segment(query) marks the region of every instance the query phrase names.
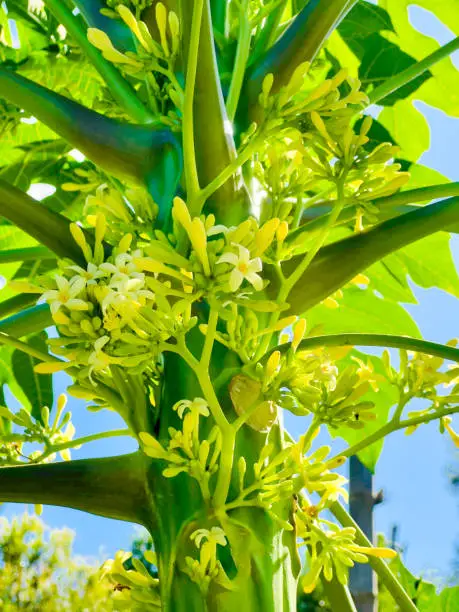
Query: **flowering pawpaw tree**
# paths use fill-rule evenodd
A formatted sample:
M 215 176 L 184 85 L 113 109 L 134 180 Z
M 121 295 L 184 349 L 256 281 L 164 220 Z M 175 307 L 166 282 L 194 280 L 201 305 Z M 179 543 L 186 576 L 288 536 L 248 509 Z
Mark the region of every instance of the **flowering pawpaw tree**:
M 459 75 L 448 56 L 459 47 L 459 38 L 442 47 L 410 26 L 407 1 L 308 0 L 5 0 L 0 7 L 0 167 L 0 259 L 7 284 L 0 295 L 1 381 L 23 402 L 20 411 L 1 406 L 0 500 L 64 506 L 144 525 L 154 540 L 158 579 L 138 561 L 128 568 L 122 551 L 105 568 L 114 584 L 119 605 L 129 610 L 294 611 L 298 586 L 309 593 L 318 583 L 334 611 L 356 610 L 347 585 L 350 566 L 369 562 L 393 600 L 393 610 L 414 611 L 417 606 L 384 559 L 396 553 L 383 547 L 373 547 L 345 509 L 346 481 L 338 469 L 355 454 L 372 469 L 385 436 L 402 428 L 408 433 L 432 420 L 458 444 L 451 417 L 457 410 L 459 349 L 422 339 L 415 323 L 399 303 L 414 300 L 407 277 L 424 287 L 437 286 L 459 296 L 459 283 L 449 254 L 448 233 L 459 225 L 459 187 L 417 162 L 429 145 L 425 120 L 412 101 L 420 99 L 454 116 L 459 116 Z M 62 395 L 53 408 L 51 375 L 61 370 L 71 377 L 68 394 L 90 402 L 90 410 L 115 410 L 125 422 L 125 429 L 77 438 Z M 139 443 L 137 453 L 100 459 L 70 460 L 70 450 L 102 437 L 129 435 Z M 457 32 L 456 1 L 416 0 Z M 346 450 L 316 444 L 320 428 L 347 441 Z M 302 436 L 292 438 L 283 423 L 290 412 L 301 419 Z M 395 369 L 386 349 L 379 358 L 360 351 L 374 346 L 401 350 Z M 410 413 L 409 403 L 416 396 L 427 400 L 425 409 Z

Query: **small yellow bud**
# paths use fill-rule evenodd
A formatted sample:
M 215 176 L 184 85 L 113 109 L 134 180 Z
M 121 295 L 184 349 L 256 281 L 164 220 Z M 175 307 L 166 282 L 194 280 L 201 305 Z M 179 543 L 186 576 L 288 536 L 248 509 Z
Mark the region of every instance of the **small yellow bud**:
M 189 232 L 189 236 L 194 249 L 202 264 L 205 275 L 210 277 L 210 266 L 207 253 L 207 237 L 205 228 L 202 220 L 198 218 L 193 218 Z
M 327 297 L 323 302 L 324 306 L 331 309 L 335 309 L 339 308 L 339 303 L 334 299 L 330 297 Z
M 272 72 L 270 72 L 270 73 L 266 75 L 261 86 L 261 90 L 263 93 L 263 99 L 266 103 L 274 83 L 274 76 Z
M 320 116 L 316 111 L 312 111 L 310 114 L 311 120 L 313 124 L 316 128 L 319 133 L 327 140 L 331 140 L 327 130 L 324 122 Z
M 87 37 L 90 43 L 101 51 L 105 59 L 114 63 L 121 63 L 128 64 L 139 69 L 142 65 L 133 59 L 116 50 L 107 34 L 101 30 L 94 28 L 88 28 L 87 33 Z
M 43 505 L 41 504 L 35 504 L 34 507 L 35 514 L 38 516 L 41 516 L 43 512 Z
M 162 2 L 158 2 L 156 6 L 156 19 L 158 30 L 160 35 L 161 45 L 164 51 L 166 57 L 170 57 L 170 52 L 167 37 L 166 31 L 167 21 L 167 12 L 166 8 Z
M 258 256 L 262 255 L 271 244 L 273 242 L 276 231 L 279 226 L 280 222 L 279 218 L 273 218 L 266 222 L 260 229 L 257 233 L 255 237 L 255 243 L 256 247 L 253 253 L 254 256 Z
M 132 240 L 132 234 L 129 233 L 124 236 L 123 237 L 120 241 L 117 248 L 118 252 L 121 253 L 127 252 L 130 247 Z
M 34 372 L 41 374 L 50 374 L 58 372 L 64 370 L 72 366 L 70 362 L 53 361 L 51 362 L 43 362 L 34 366 Z
M 89 263 L 92 259 L 92 253 L 91 249 L 88 244 L 84 233 L 81 227 L 76 223 L 71 223 L 69 227 L 73 238 L 82 251 L 85 258 Z
M 363 285 L 367 286 L 370 282 L 369 278 L 365 275 L 361 273 L 360 273 L 352 279 L 351 283 L 357 285 Z
M 177 15 L 174 11 L 170 11 L 168 17 L 169 29 L 171 34 L 172 44 L 172 54 L 175 55 L 178 51 L 180 40 L 180 27 L 179 20 Z
M 278 367 L 279 367 L 281 355 L 280 351 L 276 350 L 270 356 L 266 365 L 266 377 L 269 379 L 274 375 Z
M 293 331 L 292 348 L 295 353 L 301 341 L 303 340 L 306 329 L 307 324 L 306 319 L 300 318 L 295 326 Z
M 184 228 L 184 229 L 188 230 L 191 224 L 191 219 L 188 208 L 185 202 L 179 197 L 175 197 L 173 201 L 173 207 L 172 212 L 174 219 L 180 223 Z
M 282 221 L 277 229 L 276 233 L 276 237 L 278 241 L 278 242 L 282 243 L 284 241 L 288 234 L 289 229 L 288 224 L 286 221 Z
M 150 51 L 150 47 L 148 39 L 145 39 L 139 27 L 139 23 L 131 11 L 127 7 L 123 5 L 119 5 L 117 8 L 118 13 L 122 19 L 134 34 L 140 43 L 146 51 Z

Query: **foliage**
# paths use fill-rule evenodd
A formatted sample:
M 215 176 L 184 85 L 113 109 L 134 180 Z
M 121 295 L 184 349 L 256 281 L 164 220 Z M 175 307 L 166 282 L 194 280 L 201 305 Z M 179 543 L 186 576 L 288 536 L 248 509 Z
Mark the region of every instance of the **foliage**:
M 97 565 L 75 555 L 72 550 L 74 534 L 70 529 L 52 529 L 46 526 L 38 516 L 26 513 L 11 520 L 1 516 L 0 535 L 0 562 L 1 566 L 0 591 L 1 608 L 6 612 L 15 612 L 21 610 L 47 610 L 54 612 L 78 610 L 82 612 L 89 612 L 97 609 L 103 612 L 110 612 L 115 609 L 111 599 L 109 585 L 100 580 L 99 571 Z
M 402 428 L 408 435 L 431 419 L 459 446 L 451 418 L 458 411 L 459 367 L 446 368 L 445 360 L 459 362 L 456 340 L 444 345 L 423 341 L 416 324 L 400 304 L 414 299 L 408 280 L 458 295 L 457 280 L 445 230 L 456 230 L 459 218 L 458 184 L 443 182 L 417 162 L 429 143 L 425 121 L 412 102 L 420 98 L 455 116 L 459 113 L 454 96 L 437 95 L 441 86 L 454 90 L 457 72 L 447 57 L 459 47 L 459 38 L 440 48 L 431 40 L 427 58 L 407 18 L 408 3 L 343 0 L 276 0 L 58 1 L 5 0 L 0 9 L 1 142 L 0 147 L 0 257 L 7 286 L 0 294 L 1 379 L 23 404 L 18 412 L 1 407 L 0 500 L 54 503 L 146 525 L 158 554 L 144 551 L 145 563 L 121 551 L 103 568 L 126 609 L 220 610 L 253 607 L 279 612 L 295 608 L 298 586 L 310 593 L 320 584 L 332 609 L 355 610 L 347 585 L 349 566 L 370 562 L 401 610 L 416 610 L 410 588 L 382 559 L 396 556 L 392 549 L 372 546 L 339 503 L 346 498 L 346 480 L 337 470 L 355 453 L 374 470 L 385 436 Z M 62 370 L 73 378 L 68 393 L 91 403 L 90 410 L 113 409 L 123 418 L 127 428 L 76 438 L 62 395 L 53 412 L 51 376 Z M 70 451 L 90 441 L 127 434 L 138 442 L 138 452 L 128 456 L 70 462 Z M 348 447 L 337 453 L 314 442 L 321 428 L 344 439 Z M 400 366 L 393 369 L 387 350 L 379 358 L 354 351 L 353 346 L 399 348 Z M 303 417 L 304 433 L 295 440 L 283 429 L 284 411 Z M 40 203 L 25 193 L 39 183 L 52 187 Z M 444 9 L 423 2 L 455 28 L 457 24 Z M 413 398 L 423 398 L 426 408 L 413 413 L 408 406 Z M 301 580 L 297 542 L 306 550 Z M 375 122 L 369 109 L 374 102 L 384 107 Z M 59 453 L 68 463 L 48 465 Z

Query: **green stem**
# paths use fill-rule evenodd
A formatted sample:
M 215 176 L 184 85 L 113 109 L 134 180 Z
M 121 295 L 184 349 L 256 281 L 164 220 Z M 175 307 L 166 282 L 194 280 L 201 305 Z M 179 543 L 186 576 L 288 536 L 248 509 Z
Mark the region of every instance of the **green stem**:
M 245 0 L 241 6 L 239 21 L 239 34 L 235 60 L 230 87 L 226 103 L 226 107 L 229 121 L 233 122 L 235 117 L 242 87 L 248 59 L 250 50 L 251 36 L 251 26 L 248 17 L 248 0 Z
M 414 65 L 388 79 L 369 94 L 369 103 L 374 105 L 392 93 L 418 77 L 428 70 L 439 61 L 449 56 L 455 51 L 459 49 L 459 37 L 457 37 L 438 49 Z
M 384 583 L 396 603 L 399 607 L 400 612 L 418 612 L 417 608 L 414 604 L 409 596 L 386 563 L 380 558 L 369 555 L 369 563 Z M 360 546 L 371 547 L 372 543 L 368 540 L 357 524 L 339 502 L 335 502 L 330 506 L 330 510 L 343 527 L 351 527 L 355 529 L 356 533 L 355 542 Z
M 102 77 L 110 90 L 114 98 L 127 112 L 134 120 L 140 123 L 150 123 L 154 121 L 154 117 L 138 98 L 136 93 L 129 83 L 125 80 L 117 69 L 103 57 L 99 50 L 88 41 L 86 31 L 80 19 L 72 14 L 70 10 L 62 0 L 46 0 L 45 3 L 51 12 L 56 18 L 67 30 L 83 51 Z
M 193 202 L 200 189 L 197 167 L 194 134 L 194 114 L 193 110 L 200 38 L 204 0 L 196 0 L 193 7 L 190 41 L 187 64 L 185 94 L 183 117 L 183 141 L 184 165 L 186 181 L 187 195 L 190 202 Z
M 298 350 L 303 351 L 321 347 L 360 346 L 385 347 L 404 349 L 440 357 L 452 361 L 459 362 L 459 349 L 449 346 L 424 340 L 400 335 L 378 334 L 344 333 L 316 336 L 306 338 L 300 342 Z M 290 343 L 285 343 L 272 350 L 278 350 L 282 353 L 287 352 L 290 348 Z M 267 360 L 273 351 L 264 356 L 263 361 Z
M 37 300 L 37 295 L 35 294 L 21 293 L 23 294 L 18 294 L 1 302 L 0 303 L 0 319 L 19 312 L 35 304 Z M 0 320 L 0 330 L 2 323 Z
M 61 363 L 62 360 L 57 359 L 53 357 L 47 353 L 45 353 L 22 341 L 1 331 L 0 332 L 0 343 L 5 345 L 10 346 L 23 352 L 43 362 L 52 363 Z
M 425 424 L 431 421 L 447 416 L 459 413 L 459 406 L 456 407 L 439 410 L 434 413 L 403 420 L 392 419 L 389 423 L 380 428 L 372 434 L 333 457 L 332 460 L 338 457 L 350 457 L 360 452 L 364 449 L 393 432 L 398 430 L 420 425 Z
M 49 326 L 53 325 L 51 314 L 47 304 L 42 304 L 23 310 L 14 315 L 0 321 L 0 332 L 19 338 L 44 329 Z
M 0 264 L 37 260 L 50 260 L 55 259 L 55 254 L 50 250 L 45 247 L 37 246 L 39 247 L 33 247 L 18 249 L 5 250 L 0 252 Z
M 451 182 L 445 184 L 428 186 L 399 192 L 392 195 L 379 198 L 372 200 L 372 204 L 378 208 L 381 220 L 397 216 L 397 211 L 396 207 L 403 207 L 404 205 L 416 202 L 425 202 L 440 198 L 455 196 L 459 196 L 459 182 Z M 324 201 L 318 210 L 308 209 L 302 218 L 306 221 L 299 227 L 291 232 L 290 231 L 285 241 L 287 245 L 297 241 L 304 234 L 318 230 L 327 223 L 331 212 L 323 214 L 323 208 L 332 209 L 334 201 Z M 356 206 L 346 206 L 337 219 L 338 223 L 346 223 L 355 220 Z M 321 215 L 314 218 L 310 219 L 312 215 Z
M 214 193 L 221 187 L 222 187 L 231 176 L 236 173 L 238 169 L 244 165 L 256 151 L 259 145 L 258 139 L 254 139 L 251 143 L 247 145 L 243 151 L 225 168 L 205 187 L 201 191 L 199 195 L 199 202 L 202 204 Z
M 331 213 L 328 217 L 327 222 L 318 237 L 313 246 L 308 252 L 306 256 L 300 264 L 291 274 L 287 279 L 288 292 L 284 299 L 287 299 L 288 293 L 305 272 L 308 268 L 319 251 L 323 246 L 331 230 L 335 224 L 345 205 L 344 192 L 344 176 L 339 182 L 337 186 L 338 192 L 338 198 Z
M 324 579 L 321 580 L 325 595 L 329 602 L 333 611 L 340 612 L 357 612 L 357 609 L 353 601 L 351 594 L 347 585 L 342 585 L 337 579 L 335 575 L 330 582 L 329 582 Z
M 207 370 L 209 369 L 210 360 L 215 338 L 219 316 L 219 311 L 215 306 L 211 306 L 208 321 L 207 332 L 206 330 L 205 341 L 200 362 L 200 367 Z
M 446 229 L 453 224 L 459 222 L 459 198 L 455 197 L 418 208 L 411 212 L 386 221 L 368 230 L 325 246 L 319 251 L 309 267 L 298 281 L 289 295 L 290 311 L 284 313 L 285 315 L 303 313 L 342 287 L 359 273 L 391 253 L 437 231 Z M 295 270 L 301 260 L 301 256 L 295 256 L 284 264 L 286 272 Z M 267 287 L 268 296 L 277 295 L 276 279 L 273 274 L 269 279 L 273 282 Z
M 262 55 L 267 52 L 272 43 L 275 39 L 280 22 L 288 0 L 281 0 L 275 8 L 270 12 L 257 36 L 253 50 L 250 55 L 249 63 L 251 65 L 257 62 Z
M 46 458 L 55 453 L 57 453 L 63 450 L 75 448 L 82 445 L 99 440 L 114 437 L 128 436 L 132 437 L 132 433 L 130 429 L 117 429 L 119 430 L 114 430 L 97 433 L 71 440 L 60 444 L 52 445 L 42 454 L 38 457 L 37 462 Z
M 216 514 L 226 503 L 230 487 L 232 472 L 235 448 L 236 433 L 231 427 L 224 430 L 222 430 L 222 447 L 217 482 L 213 498 L 213 504 L 216 510 Z
M 3 216 L 61 257 L 67 257 L 86 268 L 86 261 L 80 249 L 74 240 L 69 228 L 70 220 L 60 214 L 48 209 L 20 190 L 0 179 L 0 215 Z M 89 233 L 88 240 L 92 241 Z

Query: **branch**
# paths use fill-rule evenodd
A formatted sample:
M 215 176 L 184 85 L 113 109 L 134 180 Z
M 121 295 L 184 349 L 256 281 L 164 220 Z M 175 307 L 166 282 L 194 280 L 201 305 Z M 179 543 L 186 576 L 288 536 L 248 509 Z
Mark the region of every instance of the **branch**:
M 134 120 L 140 123 L 151 123 L 154 119 L 153 115 L 143 104 L 139 99 L 134 89 L 113 64 L 105 59 L 97 48 L 92 45 L 87 38 L 87 33 L 80 19 L 74 15 L 62 0 L 45 0 L 45 4 L 58 21 L 64 26 L 89 59 L 104 80 L 114 98 L 126 111 Z
M 56 132 L 104 170 L 119 177 L 143 184 L 158 184 L 158 190 L 162 192 L 161 181 L 169 168 L 169 174 L 167 178 L 168 190 L 175 190 L 181 170 L 181 157 L 179 145 L 173 133 L 166 129 L 122 123 L 99 114 L 16 73 L 0 68 L 0 90 L 2 96 L 29 112 Z M 178 176 L 173 175 L 174 170 Z
M 423 74 L 439 61 L 449 56 L 455 51 L 459 49 L 459 37 L 455 38 L 426 57 L 422 60 L 403 71 L 393 76 L 374 89 L 369 95 L 369 104 L 376 104 L 392 93 Z
M 70 221 L 66 217 L 47 208 L 17 188 L 0 179 L 0 215 L 7 219 L 34 238 L 43 245 L 47 247 L 60 257 L 67 257 L 80 264 L 86 265 L 81 249 L 75 242 L 69 229 Z M 91 237 L 88 233 L 88 239 L 91 243 Z
M 391 253 L 422 238 L 459 222 L 459 198 L 455 197 L 422 207 L 410 213 L 388 220 L 369 230 L 323 247 L 318 253 L 297 283 L 294 286 L 288 298 L 290 305 L 290 314 L 303 313 L 343 286 L 359 273 Z M 284 264 L 285 272 L 289 274 L 295 270 L 302 260 L 302 256 L 296 256 Z M 278 289 L 278 282 L 273 272 L 268 291 L 271 296 L 275 296 Z
M 384 583 L 386 587 L 399 607 L 400 612 L 419 612 L 409 596 L 406 592 L 389 567 L 382 559 L 375 556 L 369 555 L 369 563 Z M 356 533 L 355 541 L 358 546 L 371 547 L 372 543 L 368 540 L 357 524 L 342 506 L 339 502 L 335 502 L 330 506 L 330 510 L 343 527 L 351 527 L 355 529 Z
M 194 97 L 194 141 L 199 181 L 202 186 L 207 185 L 231 163 L 235 156 L 235 148 L 233 138 L 228 129 L 228 123 L 219 77 L 214 45 L 209 0 L 205 0 L 201 27 Z M 249 197 L 240 173 L 236 173 L 215 192 L 207 203 L 206 212 L 215 214 L 218 221 L 229 226 L 237 224 L 248 215 L 250 207 Z M 182 20 L 188 27 L 183 27 L 183 55 L 187 59 L 190 46 L 191 23 L 194 4 L 194 0 L 182 0 Z
M 0 265 L 8 263 L 29 261 L 46 260 L 50 260 L 55 259 L 55 255 L 48 249 L 41 246 L 31 247 L 16 249 L 8 249 L 0 252 Z
M 36 303 L 37 299 L 36 294 L 22 293 L 24 294 L 19 294 L 0 302 L 0 319 L 7 317 L 16 313 Z M 2 323 L 0 320 L 0 325 Z
M 396 431 L 403 429 L 408 429 L 412 427 L 416 427 L 444 417 L 459 413 L 459 405 L 452 408 L 445 408 L 432 413 L 425 414 L 420 416 L 406 419 L 401 421 L 396 415 L 387 423 L 368 436 L 362 439 L 342 452 L 337 453 L 336 457 L 349 457 L 354 456 L 381 439 Z
M 410 337 L 397 335 L 383 334 L 343 333 L 309 337 L 301 341 L 298 347 L 299 351 L 309 350 L 320 347 L 330 347 L 357 346 L 395 348 L 408 350 L 439 357 L 447 360 L 454 361 L 459 363 L 459 349 L 450 346 Z M 268 353 L 263 357 L 263 361 L 266 361 L 271 353 L 275 350 L 285 353 L 290 349 L 291 343 L 286 343 L 277 347 Z
M 310 0 L 307 4 L 298 14 L 276 43 L 267 51 L 253 67 L 248 76 L 244 90 L 245 104 L 244 111 L 251 121 L 257 120 L 260 110 L 258 103 L 258 98 L 264 78 L 271 72 L 274 76 L 274 82 L 271 92 L 275 93 L 283 86 L 287 84 L 298 65 L 304 62 L 311 62 L 316 56 L 325 41 L 357 1 L 358 0 Z
M 371 201 L 378 209 L 379 217 L 381 221 L 412 211 L 414 207 L 407 206 L 407 204 L 417 202 L 427 202 L 439 198 L 454 196 L 459 196 L 459 182 L 452 182 L 444 184 L 428 186 L 399 192 L 392 195 L 377 198 Z M 305 233 L 315 231 L 327 224 L 329 215 L 337 201 L 326 201 L 317 206 L 305 210 L 303 216 L 303 224 L 298 228 L 290 233 L 286 239 L 286 245 L 297 241 Z M 355 220 L 357 205 L 346 207 L 338 217 L 337 224 L 343 224 Z M 459 232 L 459 227 L 457 223 L 445 229 L 454 232 Z
M 18 338 L 40 331 L 54 324 L 51 315 L 49 308 L 47 304 L 41 304 L 21 311 L 14 315 L 0 321 L 0 332 Z
M 147 464 L 140 452 L 133 454 L 100 459 L 89 459 L 31 466 L 0 468 L 0 502 L 44 504 L 71 508 L 110 518 L 143 524 L 147 521 L 149 513 L 148 501 L 145 489 Z

